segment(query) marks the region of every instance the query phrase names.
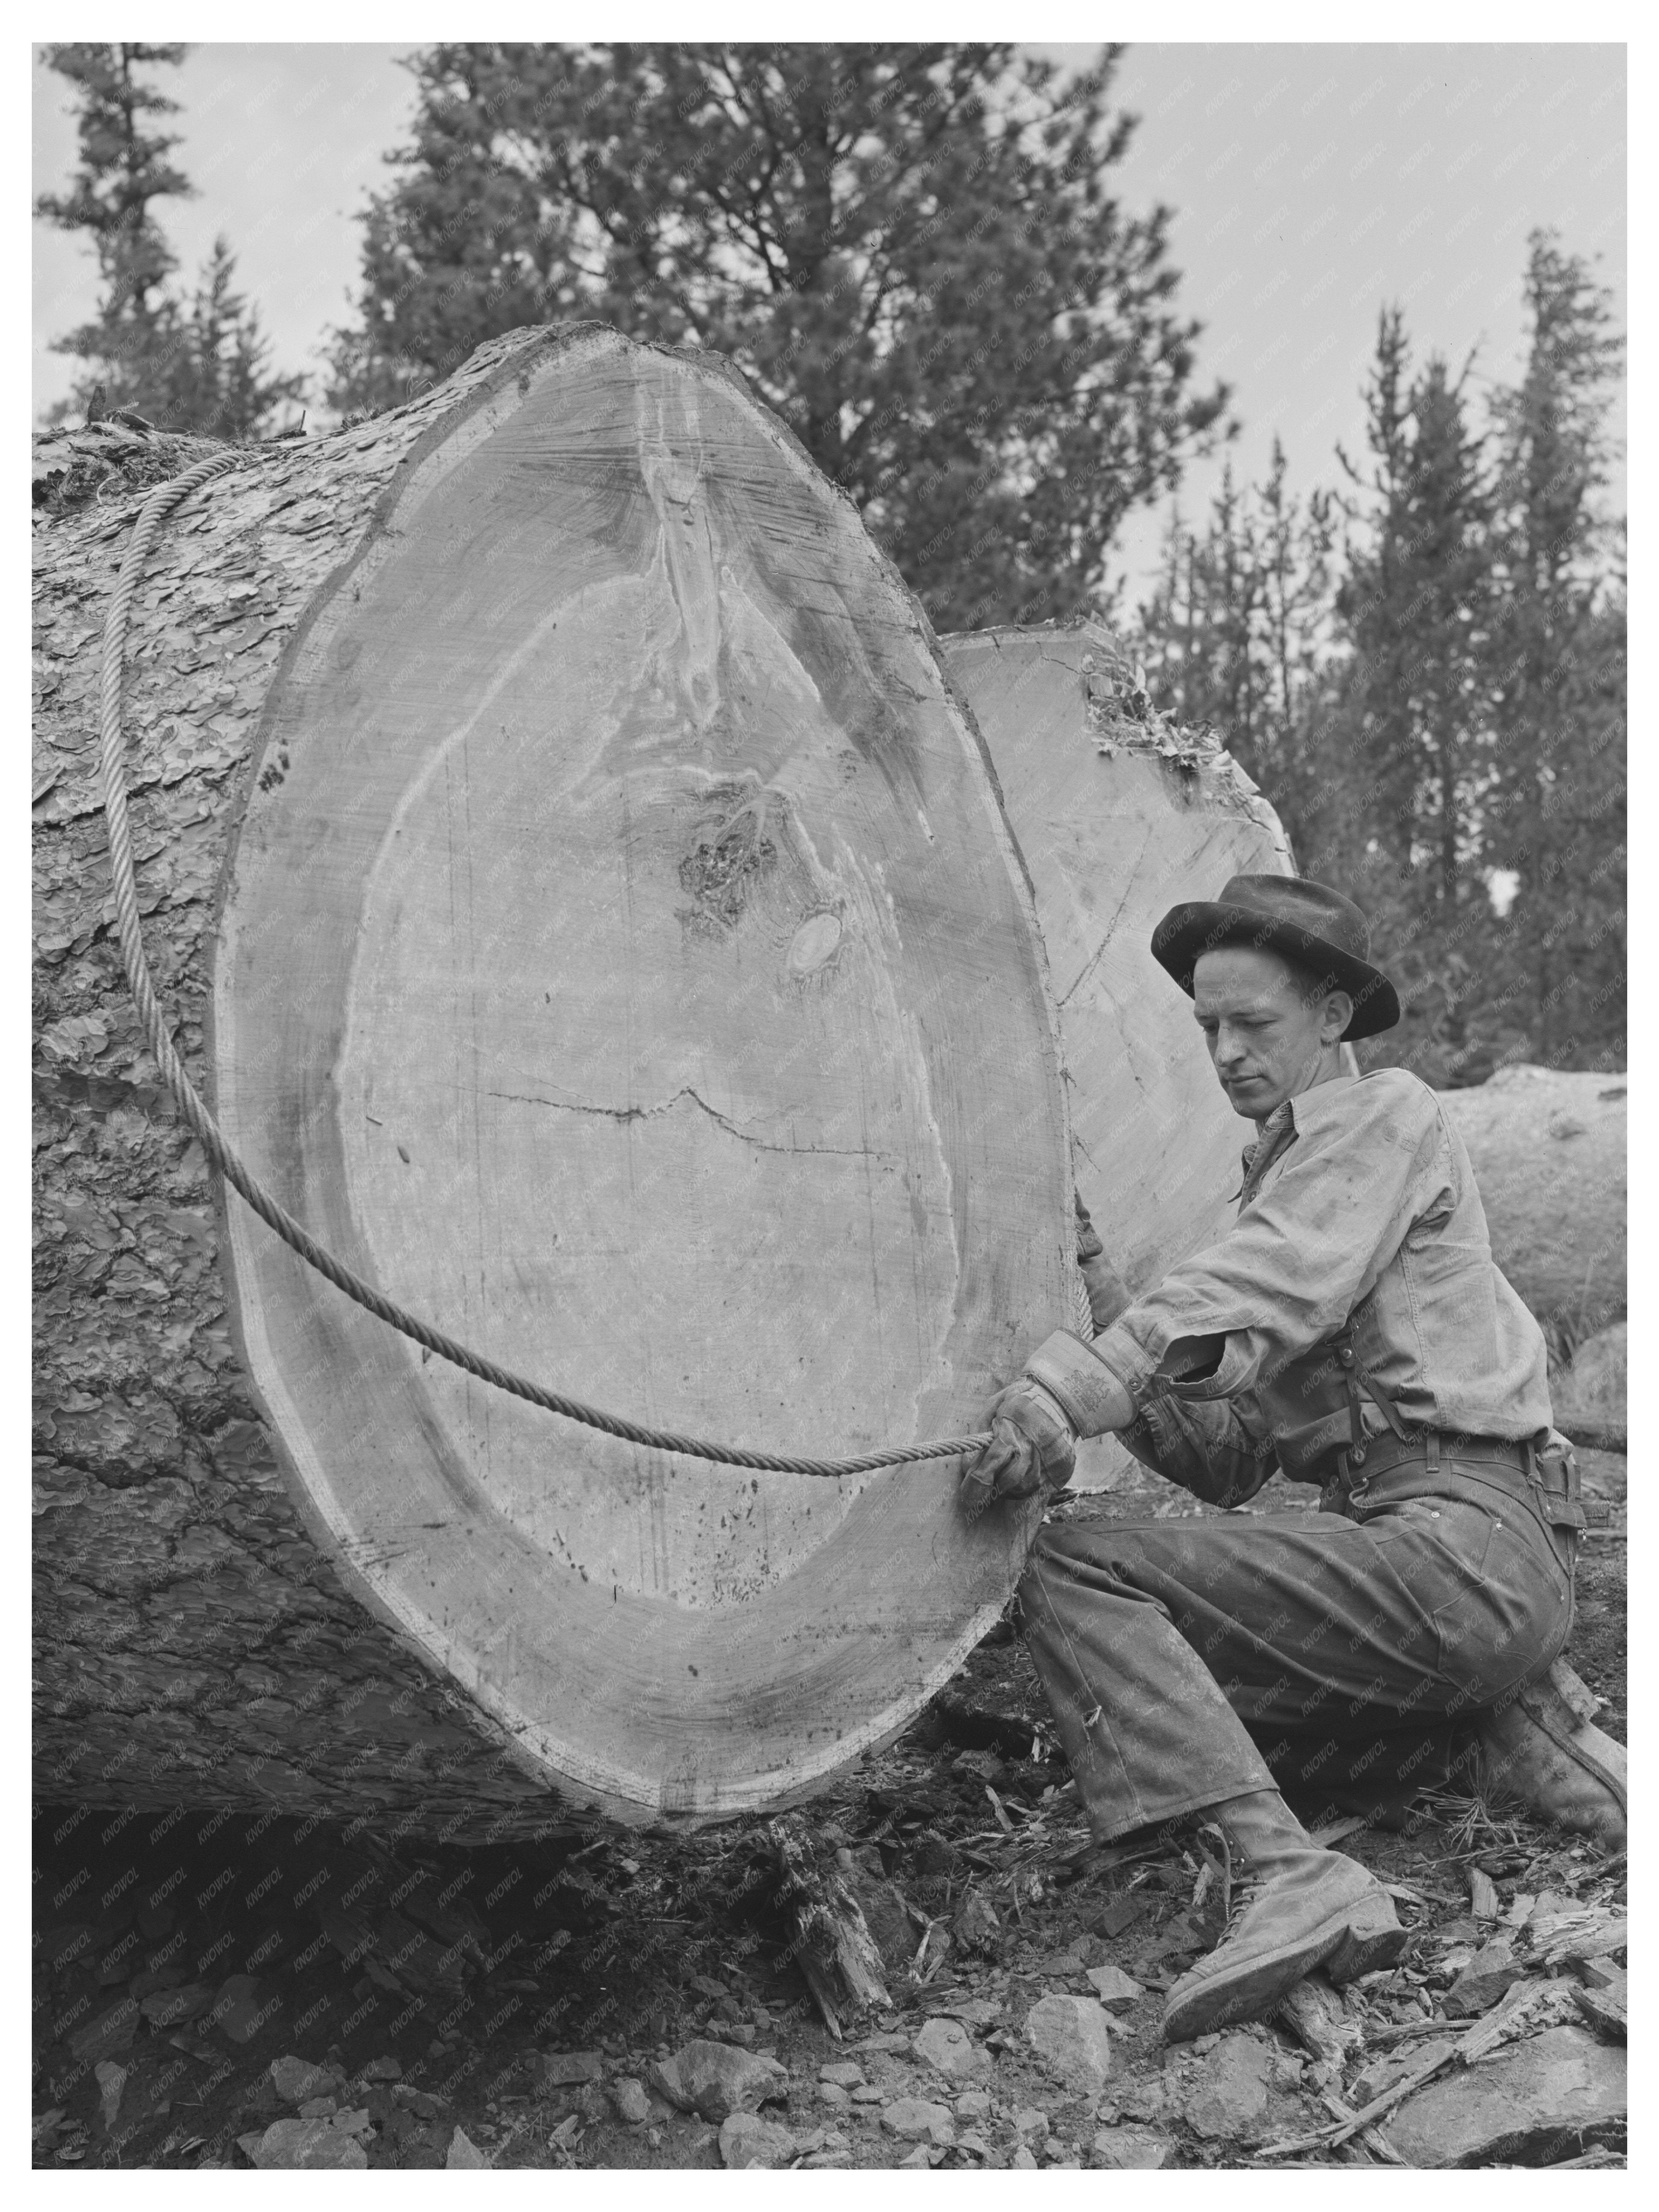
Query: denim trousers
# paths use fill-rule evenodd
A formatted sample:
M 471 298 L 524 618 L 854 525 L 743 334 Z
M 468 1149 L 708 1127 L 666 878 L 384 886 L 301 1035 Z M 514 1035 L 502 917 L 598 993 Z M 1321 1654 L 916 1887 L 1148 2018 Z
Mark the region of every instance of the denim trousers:
M 1378 1755 L 1401 1732 L 1478 1712 L 1546 1668 L 1565 1644 L 1571 1625 L 1573 1541 L 1529 1510 L 1518 1471 L 1507 1498 L 1490 1464 L 1463 1473 L 1449 1459 L 1438 1472 L 1438 1494 L 1390 1498 L 1389 1477 L 1372 1485 L 1361 1518 L 1327 1509 L 1304 1520 L 1236 1516 L 1136 1523 L 1048 1523 L 1038 1532 L 1019 1590 L 1025 1636 L 1092 1827 L 1101 1841 L 1270 1787 L 1291 1747 L 1304 1771 L 1327 1756 Z

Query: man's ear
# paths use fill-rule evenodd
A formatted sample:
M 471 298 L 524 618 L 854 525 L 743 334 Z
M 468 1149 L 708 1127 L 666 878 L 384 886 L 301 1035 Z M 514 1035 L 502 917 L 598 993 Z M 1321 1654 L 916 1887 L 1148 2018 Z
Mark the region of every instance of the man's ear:
M 1352 995 L 1340 990 L 1331 993 L 1326 999 L 1321 1018 L 1320 1030 L 1322 1043 L 1329 1044 L 1339 1042 L 1353 1017 L 1354 1003 Z

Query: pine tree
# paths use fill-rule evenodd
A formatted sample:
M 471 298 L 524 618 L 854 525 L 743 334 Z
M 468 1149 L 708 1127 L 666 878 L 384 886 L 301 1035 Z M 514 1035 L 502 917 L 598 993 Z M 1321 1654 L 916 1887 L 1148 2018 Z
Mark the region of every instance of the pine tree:
M 1364 850 L 1351 865 L 1404 981 L 1402 1025 L 1373 1048 L 1372 1058 L 1409 1065 L 1433 1082 L 1482 1080 L 1508 1036 L 1485 1017 L 1496 927 L 1486 831 L 1487 798 L 1499 775 L 1491 647 L 1498 617 L 1491 551 L 1492 494 L 1483 438 L 1468 426 L 1462 384 L 1437 356 L 1415 374 L 1400 313 L 1382 314 L 1367 398 L 1368 475 L 1344 461 L 1363 496 L 1352 505 L 1348 570 L 1336 600 L 1348 654 L 1332 742 L 1347 750 L 1363 793 Z
M 157 427 L 232 437 L 248 435 L 266 426 L 277 408 L 301 397 L 303 378 L 271 375 L 256 312 L 233 289 L 234 261 L 224 240 L 219 239 L 193 294 L 182 301 L 168 286 L 178 263 L 150 210 L 156 199 L 193 196 L 194 186 L 169 157 L 179 136 L 147 127 L 145 119 L 178 112 L 178 104 L 137 74 L 156 66 L 177 66 L 186 51 L 181 44 L 64 45 L 46 47 L 46 64 L 76 88 L 81 161 L 67 193 L 40 195 L 35 213 L 61 228 L 87 234 L 95 252 L 102 286 L 94 318 L 53 342 L 53 349 L 77 356 L 89 365 L 52 418 L 101 408 L 131 410 Z
M 1127 217 L 1107 190 L 1133 125 L 1107 106 L 1116 52 L 1072 80 L 1006 45 L 443 45 L 412 62 L 421 98 L 413 137 L 367 218 L 359 327 L 337 337 L 333 400 L 342 407 L 380 407 L 451 368 L 483 338 L 525 322 L 596 316 L 641 337 L 715 348 L 735 360 L 828 473 L 845 487 L 942 628 L 1065 616 L 1098 592 L 1114 530 L 1132 506 L 1174 487 L 1184 457 L 1218 422 L 1226 395 L 1191 392 L 1196 325 L 1170 311 L 1178 276 L 1166 261 L 1167 209 Z
M 102 288 L 95 319 L 53 342 L 54 349 L 97 363 L 97 372 L 76 387 L 77 404 L 98 382 L 105 386 L 112 405 L 134 405 L 144 364 L 167 346 L 168 323 L 165 283 L 178 264 L 149 210 L 155 198 L 191 196 L 194 187 L 167 156 L 179 143 L 178 134 L 146 129 L 143 118 L 175 113 L 179 105 L 135 74 L 141 69 L 179 64 L 186 50 L 180 44 L 57 44 L 45 48 L 46 64 L 76 88 L 81 162 L 67 193 L 40 195 L 35 213 L 61 228 L 87 234 L 95 252 Z
M 1350 815 L 1324 739 L 1334 697 L 1334 505 L 1329 494 L 1316 489 L 1304 503 L 1288 492 L 1286 456 L 1276 438 L 1267 481 L 1240 491 L 1228 467 L 1201 535 L 1174 518 L 1164 543 L 1162 574 L 1137 617 L 1137 642 L 1159 703 L 1187 724 L 1213 726 L 1251 776 L 1269 793 L 1304 870 L 1341 866 L 1334 855 Z
M 1528 1056 L 1552 1065 L 1622 1066 L 1624 1052 L 1626 839 L 1625 770 L 1626 618 L 1620 560 L 1623 539 L 1600 511 L 1613 457 L 1607 420 L 1624 355 L 1607 295 L 1581 258 L 1564 253 L 1552 233 L 1531 236 L 1525 290 L 1531 335 L 1523 380 L 1497 404 L 1502 441 L 1498 550 L 1504 567 L 1506 614 L 1497 652 L 1504 774 L 1501 802 L 1493 806 L 1493 858 L 1516 877 L 1506 999 L 1526 1024 Z

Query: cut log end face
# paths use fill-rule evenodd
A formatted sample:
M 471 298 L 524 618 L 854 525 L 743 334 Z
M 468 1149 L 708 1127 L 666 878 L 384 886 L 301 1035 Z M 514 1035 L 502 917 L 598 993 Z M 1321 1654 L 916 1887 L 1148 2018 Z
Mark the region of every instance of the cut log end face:
M 322 1240 L 394 1297 L 501 1362 L 643 1421 L 743 1445 L 831 1456 L 970 1429 L 1033 1341 L 1066 1318 L 1067 1158 L 1052 1021 L 1027 894 L 973 735 L 949 696 L 921 618 L 842 501 L 742 387 L 686 358 L 590 331 L 542 350 L 417 455 L 380 535 L 322 598 L 271 697 L 226 899 L 215 988 L 217 1095 L 230 1136 Z M 542 1771 L 613 1809 L 713 1814 L 773 1801 L 830 1771 L 908 1717 L 1007 1595 L 1024 1522 L 958 1516 L 951 1462 L 842 1482 L 738 1473 L 624 1444 L 532 1410 L 418 1352 L 331 1292 L 239 1210 L 230 1218 L 237 1305 L 248 1363 L 309 1506 L 366 1595 L 474 1694 Z

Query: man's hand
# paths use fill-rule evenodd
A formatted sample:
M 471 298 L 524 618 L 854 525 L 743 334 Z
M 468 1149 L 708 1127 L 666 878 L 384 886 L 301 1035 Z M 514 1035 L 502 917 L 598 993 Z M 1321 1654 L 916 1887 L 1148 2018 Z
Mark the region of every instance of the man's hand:
M 1065 1414 L 1048 1390 L 1024 1376 L 1000 1395 L 993 1405 L 991 1439 L 963 1479 L 961 1495 L 963 1508 L 974 1516 L 998 1498 L 1030 1496 L 1043 1486 L 1056 1491 L 1070 1480 L 1074 1467 L 1074 1437 Z

